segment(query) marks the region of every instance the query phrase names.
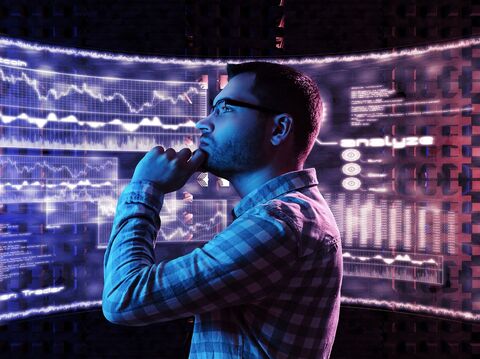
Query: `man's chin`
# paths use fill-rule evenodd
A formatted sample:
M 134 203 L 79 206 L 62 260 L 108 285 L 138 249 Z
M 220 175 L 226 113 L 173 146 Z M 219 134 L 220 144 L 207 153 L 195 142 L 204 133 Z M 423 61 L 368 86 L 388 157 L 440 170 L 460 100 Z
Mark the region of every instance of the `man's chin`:
M 206 155 L 206 157 L 202 164 L 197 168 L 197 171 L 202 172 L 210 172 L 210 170 L 208 164 L 208 160 L 209 155 L 206 151 L 202 149 L 198 149 Z
M 226 178 L 224 177 L 229 175 L 224 171 L 220 169 L 212 167 L 207 164 L 205 164 L 205 165 L 201 167 L 203 172 L 207 172 L 212 174 L 217 177 L 224 178 Z
M 202 172 L 206 172 L 210 173 L 215 174 L 214 172 L 215 170 L 211 168 L 208 164 L 205 163 L 203 164 L 196 170 Z

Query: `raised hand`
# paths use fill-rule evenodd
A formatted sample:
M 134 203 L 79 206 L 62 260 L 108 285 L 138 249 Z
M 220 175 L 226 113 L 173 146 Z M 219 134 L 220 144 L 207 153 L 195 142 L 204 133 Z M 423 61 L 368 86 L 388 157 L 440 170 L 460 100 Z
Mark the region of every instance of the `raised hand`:
M 203 151 L 198 149 L 192 153 L 190 149 L 184 148 L 177 153 L 174 149 L 170 148 L 166 150 L 161 146 L 156 146 L 149 151 L 138 163 L 131 181 L 142 180 L 148 180 L 153 182 L 165 193 L 172 192 L 177 190 L 182 187 L 195 171 L 200 170 L 202 165 L 207 158 L 207 154 Z

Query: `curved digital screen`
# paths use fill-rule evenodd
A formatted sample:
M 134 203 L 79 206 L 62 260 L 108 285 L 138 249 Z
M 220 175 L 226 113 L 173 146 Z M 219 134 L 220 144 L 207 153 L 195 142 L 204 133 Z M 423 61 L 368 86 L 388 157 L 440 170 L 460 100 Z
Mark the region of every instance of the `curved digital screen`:
M 269 59 L 292 66 L 310 75 L 318 84 L 325 104 L 320 134 L 304 168 L 316 167 L 320 190 L 332 209 L 342 235 L 344 269 L 343 304 L 357 304 L 421 312 L 469 320 L 480 320 L 479 274 L 477 214 L 480 208 L 478 164 L 479 82 L 480 39 L 471 40 L 396 52 L 291 60 Z M 129 180 L 139 159 L 154 146 L 197 149 L 199 134 L 194 123 L 205 116 L 210 102 L 226 83 L 226 60 L 175 59 L 118 55 L 43 46 L 0 37 L 0 321 L 101 306 L 103 283 L 103 255 L 110 234 L 117 198 Z M 212 238 L 231 223 L 230 211 L 240 199 L 226 180 L 198 171 L 181 190 L 166 195 L 155 249 L 158 260 L 182 255 Z

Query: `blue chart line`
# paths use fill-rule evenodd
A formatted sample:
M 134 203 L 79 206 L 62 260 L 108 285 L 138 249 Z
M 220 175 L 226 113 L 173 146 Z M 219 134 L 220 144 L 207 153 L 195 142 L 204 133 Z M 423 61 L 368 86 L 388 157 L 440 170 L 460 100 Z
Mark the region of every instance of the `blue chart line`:
M 7 66 L 0 66 L 0 129 L 2 133 L 0 140 L 0 147 L 64 149 L 81 149 L 99 151 L 147 151 L 157 144 L 166 147 L 180 148 L 191 146 L 198 132 L 195 128 L 195 120 L 206 115 L 207 88 L 205 83 L 172 81 L 155 81 L 100 77 L 69 74 L 11 67 Z

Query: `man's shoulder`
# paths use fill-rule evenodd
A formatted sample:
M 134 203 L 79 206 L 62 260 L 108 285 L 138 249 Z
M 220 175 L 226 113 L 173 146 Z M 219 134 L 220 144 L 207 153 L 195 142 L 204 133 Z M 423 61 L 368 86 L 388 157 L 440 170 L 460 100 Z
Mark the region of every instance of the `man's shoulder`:
M 292 229 L 297 239 L 300 250 L 299 255 L 307 255 L 319 247 L 333 247 L 337 248 L 341 246 L 340 232 L 335 219 L 328 205 L 323 197 L 318 190 L 314 190 L 307 193 L 302 191 L 295 191 L 289 192 L 251 208 L 258 213 L 280 220 L 288 224 Z
M 274 217 L 286 218 L 293 225 L 299 230 L 301 231 L 304 221 L 320 220 L 317 214 L 320 212 L 320 208 L 325 205 L 320 199 L 319 197 L 299 191 L 292 191 L 274 198 L 262 204 L 257 205 L 254 209 L 260 212 L 264 212 Z

